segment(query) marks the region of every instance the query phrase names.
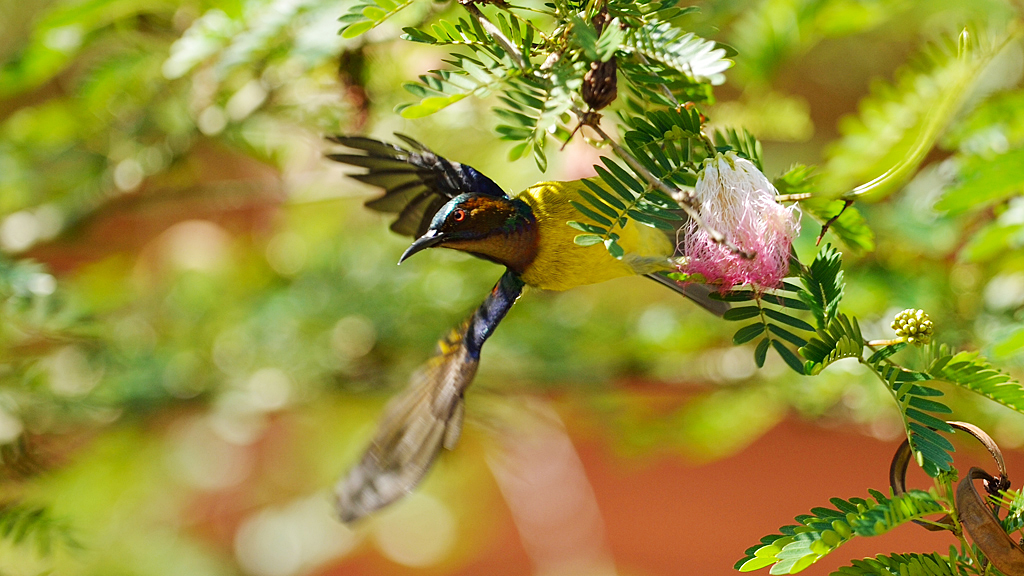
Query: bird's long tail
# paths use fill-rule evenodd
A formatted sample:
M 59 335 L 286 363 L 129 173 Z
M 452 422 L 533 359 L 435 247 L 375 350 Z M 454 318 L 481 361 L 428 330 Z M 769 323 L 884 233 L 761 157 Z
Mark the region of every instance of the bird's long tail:
M 478 362 L 468 358 L 463 341 L 468 321 L 439 341 L 438 353 L 412 380 L 408 388 L 388 404 L 373 440 L 359 462 L 336 486 L 337 506 L 341 519 L 346 522 L 354 521 L 396 500 L 411 490 L 423 478 L 442 448 L 452 449 L 460 436 L 464 412 L 463 392 L 473 379 Z
M 712 299 L 711 294 L 715 291 L 706 285 L 694 283 L 681 285 L 664 274 L 660 272 L 656 272 L 645 275 L 648 277 L 688 298 L 708 311 L 720 317 L 724 315 L 730 308 L 730 304 L 724 301 Z
M 514 273 L 506 272 L 484 302 L 471 317 L 447 334 L 438 344 L 437 352 L 413 378 L 406 390 L 390 402 L 385 411 L 373 440 L 361 459 L 335 487 L 336 503 L 341 520 L 352 522 L 397 500 L 409 492 L 422 480 L 443 448 L 452 449 L 460 436 L 465 409 L 463 395 L 476 373 L 481 347 L 521 293 L 524 284 Z

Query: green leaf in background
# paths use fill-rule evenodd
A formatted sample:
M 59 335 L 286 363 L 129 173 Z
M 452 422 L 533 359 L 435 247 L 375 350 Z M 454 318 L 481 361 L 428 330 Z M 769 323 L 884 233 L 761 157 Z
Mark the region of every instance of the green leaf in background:
M 1024 163 L 1024 148 L 1018 148 L 990 157 L 972 157 L 961 170 L 958 183 L 944 192 L 942 196 L 935 205 L 936 209 L 955 215 L 971 210 L 979 210 L 1024 192 L 1024 180 L 1020 168 Z
M 973 30 L 961 33 L 958 43 L 948 40 L 924 52 L 915 63 L 898 72 L 895 85 L 875 85 L 871 97 L 862 101 L 860 117 L 849 119 L 840 126 L 845 136 L 830 150 L 830 158 L 823 170 L 821 188 L 831 197 L 841 196 L 869 201 L 877 201 L 896 191 L 914 174 L 937 140 L 961 110 L 979 79 L 989 70 L 988 64 L 1017 37 L 1015 32 L 1002 33 Z
M 338 19 L 343 25 L 339 32 L 344 38 L 355 38 L 378 26 L 397 13 L 412 4 L 415 0 L 406 0 L 402 1 L 392 0 L 361 0 L 350 5 L 347 13 Z
M 76 549 L 81 547 L 73 535 L 70 527 L 65 520 L 58 518 L 47 508 L 18 503 L 12 504 L 0 505 L 0 539 L 5 539 L 16 545 L 27 543 L 33 544 L 37 552 L 43 556 L 49 555 L 54 548 L 60 546 L 71 549 Z
M 874 234 L 861 214 L 855 207 L 842 201 L 819 196 L 819 178 L 814 167 L 794 163 L 789 170 L 774 179 L 773 183 L 780 195 L 793 195 L 812 194 L 811 198 L 799 200 L 800 207 L 822 225 L 830 221 L 829 232 L 855 253 L 861 254 L 873 251 L 875 247 Z

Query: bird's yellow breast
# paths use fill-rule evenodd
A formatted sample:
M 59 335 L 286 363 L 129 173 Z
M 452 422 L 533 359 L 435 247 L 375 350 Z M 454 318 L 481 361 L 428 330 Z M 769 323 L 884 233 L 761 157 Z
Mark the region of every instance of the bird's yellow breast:
M 520 193 L 517 197 L 528 204 L 536 217 L 538 233 L 538 251 L 536 257 L 521 275 L 526 284 L 548 290 L 565 290 L 577 286 L 601 282 L 623 276 L 648 273 L 671 268 L 669 261 L 675 248 L 664 233 L 656 229 L 630 221 L 623 228 L 614 230 L 619 236 L 618 243 L 627 254 L 620 260 L 610 255 L 604 245 L 579 246 L 574 243 L 574 238 L 580 232 L 565 223 L 571 220 L 597 225 L 597 223 L 573 207 L 570 201 L 588 205 L 579 192 L 586 189 L 581 181 L 567 182 L 545 182 L 536 184 Z

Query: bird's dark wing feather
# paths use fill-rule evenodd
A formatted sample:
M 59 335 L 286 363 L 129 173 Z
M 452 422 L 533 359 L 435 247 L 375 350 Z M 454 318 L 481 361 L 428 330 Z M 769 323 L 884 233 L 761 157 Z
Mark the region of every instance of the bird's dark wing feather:
M 399 215 L 391 227 L 397 233 L 418 237 L 424 233 L 437 210 L 449 200 L 462 193 L 473 193 L 507 198 L 506 193 L 495 183 L 472 167 L 445 159 L 411 138 L 396 133 L 409 149 L 363 137 L 334 136 L 327 138 L 332 142 L 364 153 L 329 153 L 325 157 L 338 162 L 368 169 L 367 173 L 351 175 L 353 179 L 385 189 L 385 194 L 366 203 L 367 208 Z
M 463 393 L 472 381 L 477 369 L 481 347 L 520 295 L 525 283 L 511 271 L 506 271 L 484 302 L 470 317 L 440 340 L 436 354 L 412 380 L 404 392 L 390 402 L 369 447 L 360 460 L 336 486 L 337 508 L 342 521 L 351 522 L 395 501 L 411 491 L 425 475 L 442 449 L 452 449 L 459 438 L 464 412 Z

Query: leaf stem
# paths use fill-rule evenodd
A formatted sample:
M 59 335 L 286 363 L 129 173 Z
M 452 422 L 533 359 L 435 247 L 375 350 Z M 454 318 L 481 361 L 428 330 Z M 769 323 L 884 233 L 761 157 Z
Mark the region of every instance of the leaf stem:
M 903 338 L 896 338 L 894 339 L 872 340 L 864 342 L 867 346 L 872 348 L 879 347 L 890 346 L 904 342 Z
M 778 202 L 796 202 L 809 199 L 813 197 L 813 193 L 798 193 L 800 194 L 795 194 L 777 195 L 774 199 Z

